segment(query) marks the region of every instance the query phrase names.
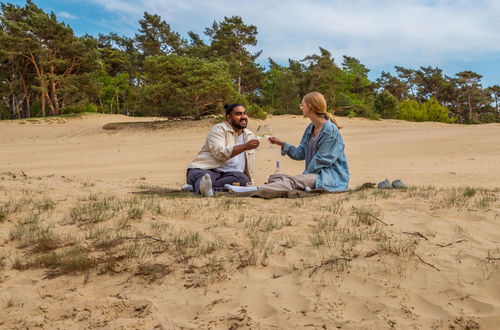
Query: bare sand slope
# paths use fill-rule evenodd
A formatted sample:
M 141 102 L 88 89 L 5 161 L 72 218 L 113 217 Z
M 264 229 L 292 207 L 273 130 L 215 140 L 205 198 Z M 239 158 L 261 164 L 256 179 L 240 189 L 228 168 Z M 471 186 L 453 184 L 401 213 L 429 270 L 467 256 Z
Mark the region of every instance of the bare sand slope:
M 78 119 L 65 119 L 63 124 L 57 121 L 21 122 L 0 122 L 0 149 L 1 155 L 0 172 L 21 170 L 33 175 L 43 175 L 52 174 L 119 181 L 142 177 L 160 184 L 176 187 L 183 182 L 185 169 L 201 146 L 211 125 L 208 120 L 197 123 L 185 123 L 160 130 L 134 130 L 106 131 L 101 128 L 107 123 L 139 120 L 124 116 L 97 115 Z M 376 121 L 341 118 L 349 163 L 352 175 L 352 186 L 371 181 L 400 178 L 409 184 L 447 186 L 458 186 L 469 185 L 487 187 L 498 187 L 500 180 L 500 124 L 463 126 L 434 123 L 414 123 L 399 121 Z M 279 156 L 279 150 L 265 147 L 257 153 L 256 184 L 261 184 L 274 171 L 275 161 L 280 159 L 283 172 L 294 174 L 303 172 L 303 163 Z M 294 116 L 272 117 L 264 122 L 272 125 L 275 135 L 293 144 L 298 144 L 304 129 L 308 123 L 306 119 Z M 255 130 L 263 121 L 251 120 L 249 127 Z M 154 120 L 153 117 L 140 120 Z
M 139 120 L 122 116 L 96 115 L 70 119 L 0 122 L 0 328 L 80 328 L 237 329 L 497 329 L 500 322 L 500 140 L 500 125 L 464 126 L 341 118 L 352 177 L 351 188 L 366 182 L 400 178 L 412 187 L 404 191 L 371 189 L 300 199 L 251 199 L 222 195 L 208 199 L 186 194 L 167 194 L 164 188 L 178 188 L 184 181 L 185 168 L 198 150 L 212 124 L 208 121 L 167 124 L 166 129 L 150 130 L 127 129 L 111 131 L 101 129 L 107 123 Z M 256 180 L 260 185 L 274 169 L 274 161 L 281 160 L 283 173 L 301 173 L 304 164 L 280 157 L 278 149 L 263 145 L 257 153 Z M 276 135 L 296 145 L 308 121 L 300 117 L 286 116 L 251 122 L 250 129 L 270 122 Z

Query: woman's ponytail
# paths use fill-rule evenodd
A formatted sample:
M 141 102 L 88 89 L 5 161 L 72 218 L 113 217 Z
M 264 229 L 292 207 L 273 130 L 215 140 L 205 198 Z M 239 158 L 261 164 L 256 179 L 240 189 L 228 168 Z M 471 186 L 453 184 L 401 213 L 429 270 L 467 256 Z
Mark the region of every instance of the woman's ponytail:
M 339 130 L 340 128 L 341 130 L 342 126 L 340 126 L 337 120 L 336 119 L 336 118 L 332 113 L 326 112 L 325 115 L 326 118 L 330 120 L 336 125 Z

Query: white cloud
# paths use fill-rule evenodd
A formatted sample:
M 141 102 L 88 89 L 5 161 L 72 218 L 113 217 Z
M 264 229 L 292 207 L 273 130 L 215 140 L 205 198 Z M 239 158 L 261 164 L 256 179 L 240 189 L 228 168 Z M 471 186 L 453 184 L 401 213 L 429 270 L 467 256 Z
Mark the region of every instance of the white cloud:
M 447 61 L 464 61 L 500 53 L 500 0 L 409 0 L 405 1 L 389 0 L 360 0 L 356 1 L 338 0 L 314 0 L 310 1 L 288 0 L 277 1 L 267 0 L 242 1 L 214 0 L 209 1 L 199 0 L 188 1 L 176 0 L 146 0 L 140 3 L 128 0 L 111 0 L 105 1 L 91 0 L 109 12 L 122 15 L 122 24 L 129 24 L 137 31 L 137 20 L 141 18 L 144 11 L 158 14 L 170 24 L 174 30 L 182 34 L 192 30 L 200 34 L 215 20 L 220 21 L 224 16 L 241 15 L 246 23 L 256 25 L 258 29 L 258 48 L 263 50 L 262 58 L 271 57 L 279 61 L 285 61 L 289 58 L 300 59 L 309 54 L 317 53 L 320 46 L 329 50 L 337 59 L 343 54 L 356 57 L 369 66 L 383 65 L 389 63 L 401 65 L 420 63 L 434 65 Z
M 56 16 L 60 18 L 71 19 L 78 19 L 78 17 L 73 15 L 69 13 L 64 11 L 61 11 L 57 13 Z

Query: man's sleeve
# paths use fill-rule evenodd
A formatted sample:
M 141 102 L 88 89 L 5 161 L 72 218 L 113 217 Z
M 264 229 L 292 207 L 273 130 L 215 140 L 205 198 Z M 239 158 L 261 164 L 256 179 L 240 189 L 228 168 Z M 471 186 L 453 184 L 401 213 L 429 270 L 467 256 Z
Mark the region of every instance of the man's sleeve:
M 221 161 L 225 161 L 229 159 L 232 153 L 233 149 L 233 145 L 227 147 L 226 138 L 226 134 L 224 130 L 219 126 L 215 126 L 209 133 L 207 137 L 208 146 L 212 154 L 216 159 Z

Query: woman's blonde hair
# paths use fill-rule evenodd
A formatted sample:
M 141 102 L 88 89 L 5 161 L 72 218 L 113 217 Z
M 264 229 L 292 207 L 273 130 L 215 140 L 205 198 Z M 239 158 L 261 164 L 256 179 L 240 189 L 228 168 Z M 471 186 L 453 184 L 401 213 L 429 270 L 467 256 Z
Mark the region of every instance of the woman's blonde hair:
M 342 128 L 338 123 L 336 119 L 333 114 L 327 111 L 327 105 L 326 101 L 324 97 L 321 93 L 317 92 L 310 92 L 303 97 L 304 102 L 308 105 L 309 109 L 310 109 L 319 115 L 323 115 L 327 119 L 331 120 L 339 129 Z

